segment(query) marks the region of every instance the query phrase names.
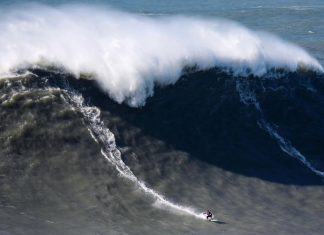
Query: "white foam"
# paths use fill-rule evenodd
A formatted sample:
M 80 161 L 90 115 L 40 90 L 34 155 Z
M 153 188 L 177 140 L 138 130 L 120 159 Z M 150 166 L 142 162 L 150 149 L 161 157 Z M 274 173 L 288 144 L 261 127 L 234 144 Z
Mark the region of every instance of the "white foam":
M 294 70 L 301 64 L 306 67 L 323 71 L 319 62 L 302 49 L 290 43 L 285 42 L 274 36 L 264 33 L 254 32 L 236 23 L 218 19 L 202 19 L 187 17 L 152 17 L 119 12 L 115 10 L 76 5 L 53 7 L 34 5 L 0 10 L 0 77 L 19 67 L 35 65 L 54 65 L 62 66 L 78 77 L 81 73 L 92 74 L 108 94 L 118 102 L 126 102 L 133 106 L 143 105 L 147 97 L 153 95 L 153 88 L 155 84 L 164 85 L 176 83 L 185 65 L 192 66 L 197 65 L 200 69 L 204 69 L 217 66 L 230 68 L 237 73 L 244 73 L 248 70 L 257 75 L 265 74 L 270 68 L 278 67 Z

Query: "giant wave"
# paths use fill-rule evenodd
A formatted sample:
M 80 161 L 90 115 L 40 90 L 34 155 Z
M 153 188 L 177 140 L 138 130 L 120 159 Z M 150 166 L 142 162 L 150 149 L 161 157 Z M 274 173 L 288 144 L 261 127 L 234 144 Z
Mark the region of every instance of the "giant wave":
M 252 31 L 237 23 L 219 19 L 208 19 L 178 16 L 142 16 L 109 9 L 76 4 L 53 7 L 31 4 L 0 8 L 0 219 L 0 233 L 31 234 L 83 234 L 143 234 L 150 232 L 156 234 L 210 234 L 216 231 L 233 234 L 260 234 L 271 223 L 269 233 L 306 234 L 310 231 L 320 235 L 322 230 L 324 162 L 324 77 L 323 68 L 317 60 L 299 47 L 266 33 Z M 206 219 L 201 212 L 207 206 L 222 222 L 218 225 L 202 223 L 199 219 Z

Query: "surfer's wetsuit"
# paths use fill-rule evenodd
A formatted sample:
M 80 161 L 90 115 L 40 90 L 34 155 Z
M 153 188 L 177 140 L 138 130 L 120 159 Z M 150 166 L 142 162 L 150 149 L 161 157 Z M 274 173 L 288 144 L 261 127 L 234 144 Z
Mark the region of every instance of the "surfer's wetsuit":
M 207 220 L 209 219 L 212 219 L 212 214 L 208 209 L 206 212 L 207 218 L 206 216 Z

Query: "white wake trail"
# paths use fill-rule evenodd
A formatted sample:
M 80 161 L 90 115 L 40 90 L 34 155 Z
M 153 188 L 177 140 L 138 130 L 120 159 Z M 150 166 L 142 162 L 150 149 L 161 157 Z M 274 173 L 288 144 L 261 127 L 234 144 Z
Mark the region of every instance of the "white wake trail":
M 170 201 L 160 194 L 154 190 L 146 186 L 144 182 L 138 179 L 127 165 L 123 161 L 121 157 L 121 153 L 118 149 L 116 145 L 114 134 L 105 126 L 103 122 L 100 118 L 100 111 L 98 108 L 85 105 L 84 98 L 80 95 L 76 94 L 66 91 L 64 98 L 67 102 L 71 104 L 73 108 L 82 113 L 88 129 L 91 135 L 95 141 L 103 146 L 101 153 L 109 162 L 115 166 L 120 175 L 135 183 L 139 188 L 149 195 L 155 199 L 155 203 L 161 206 L 166 209 L 180 213 L 188 215 L 193 216 L 200 219 L 206 219 L 203 215 L 195 209 L 190 207 L 180 205 Z

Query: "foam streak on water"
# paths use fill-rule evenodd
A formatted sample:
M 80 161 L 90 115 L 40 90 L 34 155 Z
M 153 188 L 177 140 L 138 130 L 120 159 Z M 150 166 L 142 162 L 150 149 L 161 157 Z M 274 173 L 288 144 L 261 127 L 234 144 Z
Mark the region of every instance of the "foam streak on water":
M 83 98 L 81 95 L 65 91 L 62 98 L 66 100 L 73 108 L 82 113 L 84 120 L 91 135 L 96 142 L 103 146 L 101 150 L 101 154 L 112 164 L 115 166 L 119 174 L 124 177 L 133 182 L 142 190 L 149 195 L 155 199 L 155 204 L 159 205 L 161 208 L 180 213 L 186 215 L 190 215 L 202 219 L 206 218 L 200 213 L 196 212 L 196 210 L 190 207 L 179 205 L 168 200 L 162 195 L 150 188 L 146 186 L 146 184 L 137 178 L 131 170 L 123 161 L 121 157 L 121 153 L 118 149 L 116 145 L 115 138 L 113 134 L 109 129 L 105 127 L 104 123 L 100 120 L 100 110 L 95 107 L 86 106 Z
M 282 151 L 283 151 L 292 157 L 296 158 L 297 159 L 313 172 L 320 176 L 324 178 L 324 172 L 322 171 L 317 170 L 306 158 L 303 154 L 292 145 L 289 141 L 284 138 L 272 127 L 270 123 L 269 123 L 264 120 L 260 120 L 258 123 L 259 127 L 266 131 L 267 133 L 277 141 Z
M 265 131 L 273 138 L 276 140 L 281 150 L 290 156 L 295 158 L 317 175 L 324 178 L 324 171 L 317 170 L 307 159 L 303 154 L 292 145 L 290 141 L 286 139 L 277 132 L 271 123 L 266 120 L 259 102 L 258 101 L 256 96 L 254 90 L 250 88 L 248 80 L 243 81 L 237 80 L 236 84 L 236 88 L 238 92 L 240 97 L 240 101 L 246 105 L 253 105 L 260 114 L 260 118 L 257 123 L 260 128 Z

